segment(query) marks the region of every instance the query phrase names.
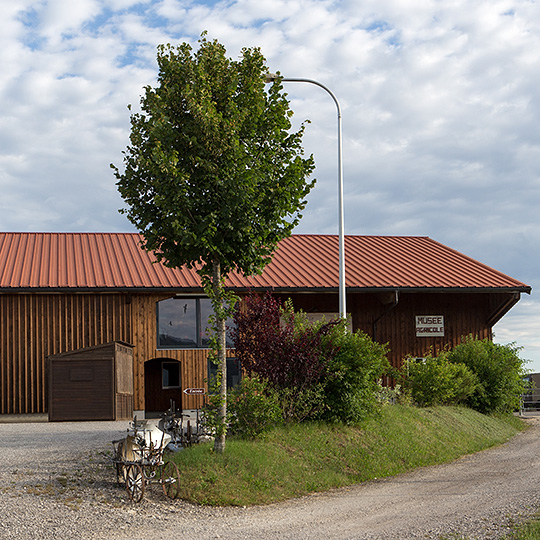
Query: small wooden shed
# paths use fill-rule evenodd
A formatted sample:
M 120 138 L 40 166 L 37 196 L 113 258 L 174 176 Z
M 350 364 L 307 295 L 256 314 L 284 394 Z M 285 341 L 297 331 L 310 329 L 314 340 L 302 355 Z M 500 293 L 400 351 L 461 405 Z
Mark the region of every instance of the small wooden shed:
M 49 421 L 115 420 L 132 418 L 133 412 L 133 346 L 120 340 L 104 344 L 54 355 L 48 357 L 49 381 Z

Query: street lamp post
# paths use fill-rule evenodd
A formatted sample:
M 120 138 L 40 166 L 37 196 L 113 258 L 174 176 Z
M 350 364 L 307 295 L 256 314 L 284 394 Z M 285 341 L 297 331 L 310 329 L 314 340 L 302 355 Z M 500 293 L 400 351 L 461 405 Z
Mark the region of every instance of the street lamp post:
M 341 108 L 339 102 L 333 92 L 328 88 L 315 80 L 303 78 L 285 78 L 273 73 L 267 73 L 265 79 L 266 83 L 270 83 L 276 80 L 280 80 L 284 82 L 303 82 L 313 84 L 322 88 L 331 96 L 336 105 L 337 109 L 338 139 L 338 204 L 339 226 L 339 316 L 344 319 L 347 317 L 346 312 L 345 266 L 344 224 L 343 193 L 343 175 L 342 152 L 342 121 Z

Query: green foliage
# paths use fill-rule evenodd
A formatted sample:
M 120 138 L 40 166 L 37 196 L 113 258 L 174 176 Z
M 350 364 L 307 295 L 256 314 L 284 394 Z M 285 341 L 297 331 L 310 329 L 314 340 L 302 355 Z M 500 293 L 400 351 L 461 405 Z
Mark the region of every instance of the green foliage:
M 450 362 L 466 365 L 478 377 L 478 384 L 474 392 L 467 400 L 468 405 L 482 413 L 505 412 L 510 412 L 519 408 L 520 397 L 524 390 L 525 383 L 523 378 L 526 374 L 524 366 L 525 362 L 519 355 L 520 348 L 514 343 L 503 345 L 494 343 L 487 339 L 479 340 L 469 336 L 449 353 L 448 358 Z
M 269 71 L 259 48 L 244 48 L 239 60 L 227 59 L 225 48 L 216 41 L 207 41 L 203 33 L 196 51 L 186 42 L 178 46 L 162 45 L 158 47 L 158 84 L 156 88 L 147 86 L 141 101 L 141 112 L 132 114 L 130 144 L 123 153 L 124 172 L 112 165 L 119 191 L 128 208 L 121 210 L 143 235 L 143 248 L 153 252 L 159 261 L 169 267 L 197 266 L 205 292 L 211 299 L 215 315 L 215 359 L 222 373 L 222 381 L 226 381 L 225 340 L 225 320 L 234 302 L 224 291 L 224 280 L 231 271 L 237 270 L 249 275 L 260 272 L 268 262 L 279 241 L 289 235 L 298 222 L 308 194 L 315 182 L 307 180 L 314 168 L 313 157 L 303 158 L 302 138 L 305 127 L 290 133 L 292 112 L 279 80 L 266 91 L 264 76 Z M 222 451 L 225 441 L 226 390 L 222 384 L 220 415 L 222 426 L 216 439 L 216 451 Z
M 413 401 L 421 406 L 443 405 L 464 403 L 476 390 L 478 383 L 476 375 L 463 364 L 455 364 L 448 361 L 448 353 L 443 352 L 437 357 L 428 355 L 423 359 L 407 358 L 404 363 L 399 378 L 405 388 L 411 395 Z
M 407 405 L 411 404 L 410 394 L 408 392 L 404 391 L 401 384 L 396 384 L 393 386 L 383 385 L 382 379 L 378 379 L 375 396 L 378 403 L 383 406 L 395 404 Z M 390 368 L 387 373 L 390 373 Z
M 515 344 L 499 345 L 487 339 L 479 340 L 469 336 L 451 351 L 444 351 L 437 357 L 428 354 L 422 362 L 411 358 L 407 359 L 397 378 L 403 385 L 404 389 L 410 393 L 414 402 L 424 406 L 437 404 L 463 403 L 482 413 L 508 413 L 517 409 L 526 384 L 524 380 L 525 373 L 524 362 L 519 356 L 519 348 Z
M 319 419 L 349 423 L 357 422 L 377 407 L 378 381 L 389 366 L 386 356 L 386 346 L 375 343 L 366 335 L 360 332 L 354 334 L 347 331 L 347 321 L 341 320 L 310 322 L 304 312 L 295 312 L 290 301 L 282 308 L 272 295 L 268 294 L 263 297 L 252 295 L 245 299 L 244 308 L 235 315 L 236 328 L 232 335 L 237 355 L 248 374 L 257 374 L 268 380 L 279 394 L 284 418 L 288 421 L 301 421 Z
M 313 157 L 303 158 L 302 139 L 304 127 L 290 133 L 292 112 L 280 83 L 274 83 L 265 90 L 264 74 L 269 72 L 259 48 L 244 48 L 239 60 L 227 59 L 225 48 L 216 41 L 207 41 L 203 35 L 195 52 L 187 42 L 178 46 L 162 45 L 158 48 L 158 87 L 147 86 L 141 101 L 142 112 L 131 115 L 131 143 L 124 152 L 124 173 L 112 164 L 120 193 L 128 206 L 123 211 L 144 236 L 145 247 L 153 251 L 159 260 L 172 267 L 201 265 L 200 272 L 211 277 L 213 261 L 220 261 L 224 276 L 235 268 L 249 275 L 261 271 L 280 240 L 289 235 L 301 217 L 298 213 L 306 204 L 306 197 L 315 183 L 306 180 L 314 168 Z
M 330 332 L 324 339 L 324 349 L 329 352 L 324 385 L 326 409 L 323 416 L 326 420 L 348 423 L 356 423 L 375 410 L 379 404 L 377 397 L 379 388 L 378 381 L 390 366 L 386 357 L 387 347 L 373 341 L 369 336 L 362 332 L 351 333 L 347 331 L 346 321 L 343 320 L 332 328 Z
M 269 382 L 279 395 L 283 416 L 286 421 L 301 421 L 318 418 L 325 407 L 322 379 L 325 373 L 328 350 L 322 346 L 323 338 L 337 322 L 327 323 L 323 322 L 309 323 L 303 313 L 295 313 L 290 302 L 282 309 L 279 301 L 268 293 L 263 297 L 252 295 L 245 298 L 243 306 L 235 316 L 236 328 L 231 332 L 237 357 L 248 375 L 256 374 Z
M 253 377 L 244 377 L 240 383 L 228 394 L 228 407 L 229 431 L 233 434 L 246 438 L 255 438 L 265 431 L 281 423 L 282 419 L 281 410 L 277 393 L 264 380 L 255 376 Z
M 283 418 L 286 422 L 293 422 L 297 423 L 320 418 L 326 408 L 324 389 L 322 382 L 307 387 L 289 386 L 276 389 L 280 405 Z

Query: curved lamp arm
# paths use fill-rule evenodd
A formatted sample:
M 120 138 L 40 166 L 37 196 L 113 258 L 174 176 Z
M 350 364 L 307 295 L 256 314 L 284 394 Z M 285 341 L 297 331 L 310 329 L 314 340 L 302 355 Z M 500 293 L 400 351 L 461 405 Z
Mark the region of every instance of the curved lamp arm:
M 346 312 L 345 262 L 344 220 L 343 195 L 343 174 L 342 151 L 342 121 L 341 108 L 338 100 L 334 93 L 327 87 L 315 80 L 304 78 L 292 78 L 282 77 L 273 73 L 267 73 L 265 77 L 265 83 L 271 83 L 277 80 L 285 82 L 303 82 L 313 84 L 325 90 L 332 98 L 335 103 L 337 110 L 338 138 L 338 204 L 339 226 L 339 316 L 344 319 L 347 317 Z

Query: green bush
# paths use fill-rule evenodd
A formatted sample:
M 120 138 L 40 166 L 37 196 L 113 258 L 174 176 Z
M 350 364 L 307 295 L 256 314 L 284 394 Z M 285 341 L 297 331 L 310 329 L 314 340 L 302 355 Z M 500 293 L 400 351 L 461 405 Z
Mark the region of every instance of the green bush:
M 324 396 L 324 386 L 320 383 L 318 384 L 309 386 L 304 388 L 293 386 L 281 388 L 277 388 L 276 391 L 284 421 L 296 423 L 306 421 L 319 419 L 326 407 Z
M 244 300 L 245 309 L 239 310 L 235 316 L 236 328 L 232 333 L 236 353 L 246 373 L 251 376 L 256 374 L 268 381 L 278 394 L 283 417 L 287 421 L 323 420 L 353 423 L 362 419 L 379 404 L 377 382 L 389 366 L 386 356 L 386 346 L 377 344 L 363 333 L 350 334 L 347 330 L 347 322 L 337 319 L 311 322 L 306 313 L 299 311 L 295 312 L 291 300 L 282 305 L 268 293 L 263 297 L 251 295 Z
M 474 392 L 478 385 L 478 380 L 475 374 L 463 364 L 456 364 L 448 361 L 448 353 L 444 352 L 437 357 L 429 355 L 422 359 L 410 358 L 406 359 L 399 376 L 405 389 L 410 392 L 412 400 L 420 406 L 427 406 L 457 404 L 464 403 Z
M 514 343 L 504 345 L 496 344 L 487 339 L 481 340 L 468 336 L 463 343 L 455 347 L 449 354 L 448 359 L 453 363 L 466 365 L 478 377 L 478 385 L 474 392 L 467 400 L 467 404 L 474 409 L 482 413 L 503 412 L 511 412 L 519 407 L 520 397 L 524 390 L 525 362 L 519 355 L 520 348 Z
M 230 433 L 246 438 L 255 438 L 263 432 L 281 423 L 282 419 L 281 410 L 278 395 L 268 384 L 264 379 L 254 376 L 252 377 L 244 377 L 241 382 L 228 394 L 228 421 Z
M 380 405 L 378 398 L 379 390 L 378 381 L 390 366 L 386 357 L 387 351 L 386 346 L 375 342 L 367 335 L 359 331 L 355 333 L 348 333 L 345 320 L 333 327 L 331 331 L 323 340 L 323 345 L 328 352 L 327 369 L 323 382 L 325 395 L 325 410 L 322 417 L 326 420 L 343 422 L 349 424 L 359 422 Z
M 409 392 L 404 391 L 401 384 L 397 383 L 393 386 L 384 385 L 382 378 L 377 382 L 376 399 L 379 405 L 384 406 L 396 404 L 407 405 L 411 404 Z

